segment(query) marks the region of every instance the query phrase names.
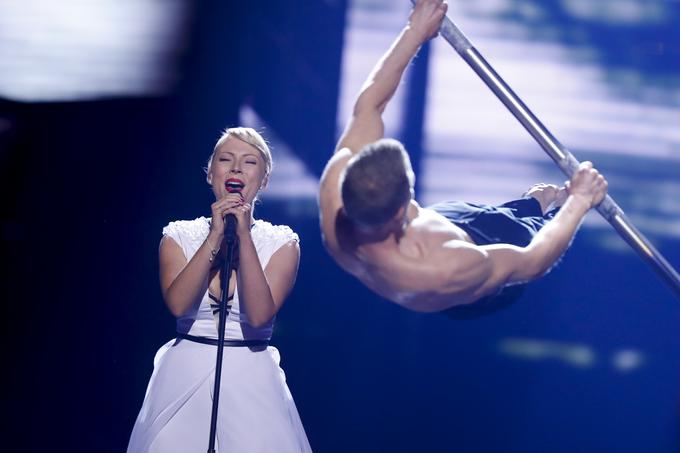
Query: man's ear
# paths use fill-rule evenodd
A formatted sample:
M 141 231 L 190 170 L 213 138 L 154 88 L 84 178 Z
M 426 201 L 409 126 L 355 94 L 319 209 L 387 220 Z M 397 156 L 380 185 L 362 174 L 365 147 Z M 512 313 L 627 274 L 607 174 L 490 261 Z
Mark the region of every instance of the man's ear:
M 401 223 L 401 222 L 405 215 L 408 205 L 403 205 L 405 206 L 400 207 L 393 218 Z

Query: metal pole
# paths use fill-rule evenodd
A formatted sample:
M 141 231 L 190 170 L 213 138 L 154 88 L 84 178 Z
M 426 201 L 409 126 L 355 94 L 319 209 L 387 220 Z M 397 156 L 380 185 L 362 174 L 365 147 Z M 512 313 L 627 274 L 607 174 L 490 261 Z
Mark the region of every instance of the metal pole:
M 440 34 L 457 52 L 485 83 L 568 177 L 570 178 L 579 166 L 579 162 L 547 129 L 540 121 L 518 97 L 470 42 L 448 17 L 444 17 L 440 30 Z M 630 221 L 621 209 L 610 196 L 606 195 L 604 199 L 595 209 L 610 223 L 619 234 L 665 281 L 680 299 L 680 276 L 668 262 Z

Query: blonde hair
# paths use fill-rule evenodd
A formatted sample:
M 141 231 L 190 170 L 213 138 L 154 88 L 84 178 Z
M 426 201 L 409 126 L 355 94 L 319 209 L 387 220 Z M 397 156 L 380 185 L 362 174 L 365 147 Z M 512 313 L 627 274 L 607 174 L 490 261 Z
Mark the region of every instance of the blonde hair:
M 211 169 L 212 161 L 218 148 L 230 137 L 232 136 L 252 146 L 258 150 L 265 163 L 265 180 L 268 178 L 272 171 L 273 164 L 271 152 L 267 143 L 263 137 L 258 132 L 252 128 L 246 127 L 233 127 L 225 129 L 215 145 L 207 164 L 206 173 L 209 174 Z

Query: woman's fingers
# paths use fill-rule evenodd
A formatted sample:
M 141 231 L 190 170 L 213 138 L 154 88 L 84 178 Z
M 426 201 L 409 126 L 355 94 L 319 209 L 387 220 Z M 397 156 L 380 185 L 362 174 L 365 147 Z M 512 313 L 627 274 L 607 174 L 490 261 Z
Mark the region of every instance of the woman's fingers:
M 224 232 L 224 217 L 230 213 L 235 215 L 239 219 L 250 212 L 250 206 L 244 202 L 243 196 L 239 193 L 230 193 L 211 204 L 212 221 L 211 228 L 219 232 Z M 250 223 L 247 219 L 245 223 Z

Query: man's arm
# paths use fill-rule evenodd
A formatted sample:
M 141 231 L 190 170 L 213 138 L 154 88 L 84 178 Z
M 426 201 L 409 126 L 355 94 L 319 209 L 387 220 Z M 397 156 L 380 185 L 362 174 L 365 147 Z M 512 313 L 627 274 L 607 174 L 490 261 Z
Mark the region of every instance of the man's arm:
M 439 0 L 419 0 L 411 13 L 408 24 L 404 28 L 388 50 L 377 63 L 364 83 L 354 106 L 352 115 L 336 147 L 336 152 L 346 147 L 353 153 L 358 152 L 362 147 L 383 137 L 384 127 L 382 119 L 382 113 L 397 89 L 405 70 L 412 59 L 416 54 L 421 45 L 437 33 L 447 9 L 447 4 Z
M 559 259 L 569 246 L 582 220 L 589 209 L 599 204 L 606 194 L 607 183 L 590 162 L 584 162 L 566 185 L 569 195 L 557 215 L 536 234 L 529 245 L 523 248 L 505 244 L 488 245 L 480 247 L 488 254 L 491 265 L 491 274 L 480 290 L 485 293 L 493 293 L 495 289 L 504 285 L 529 281 L 546 274 Z
M 440 0 L 420 0 L 412 11 L 409 21 L 392 45 L 375 66 L 362 87 L 353 109 L 352 115 L 336 147 L 336 153 L 327 165 L 321 178 L 319 200 L 322 232 L 326 245 L 332 250 L 338 250 L 335 234 L 335 221 L 338 210 L 342 208 L 339 180 L 342 173 L 352 155 L 360 151 L 364 146 L 382 138 L 384 131 L 382 113 L 395 92 L 408 65 L 422 44 L 437 32 L 446 12 L 447 5 Z
M 584 162 L 566 185 L 569 196 L 557 215 L 538 232 L 528 246 L 520 247 L 508 244 L 498 244 L 479 246 L 460 241 L 451 241 L 429 256 L 427 266 L 414 265 L 405 278 L 404 284 L 415 293 L 413 297 L 402 302 L 405 307 L 418 311 L 440 311 L 453 306 L 473 302 L 484 296 L 495 294 L 504 286 L 533 280 L 547 273 L 569 246 L 583 218 L 590 208 L 599 204 L 605 196 L 607 183 L 590 162 Z
M 421 312 L 437 312 L 455 306 L 474 302 L 482 297 L 495 294 L 504 286 L 529 281 L 542 276 L 554 265 L 568 247 L 583 218 L 590 208 L 600 203 L 605 196 L 607 184 L 589 162 L 584 162 L 567 186 L 570 193 L 565 203 L 555 217 L 536 234 L 528 246 L 520 247 L 509 244 L 498 244 L 479 246 L 460 240 L 452 240 L 431 251 L 426 259 L 400 260 L 391 268 L 383 269 L 390 283 L 391 293 L 381 293 L 382 285 L 370 288 L 408 309 Z

